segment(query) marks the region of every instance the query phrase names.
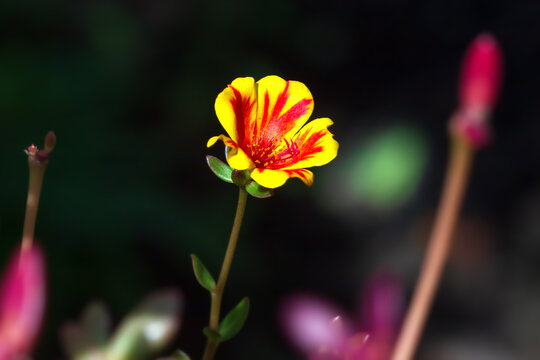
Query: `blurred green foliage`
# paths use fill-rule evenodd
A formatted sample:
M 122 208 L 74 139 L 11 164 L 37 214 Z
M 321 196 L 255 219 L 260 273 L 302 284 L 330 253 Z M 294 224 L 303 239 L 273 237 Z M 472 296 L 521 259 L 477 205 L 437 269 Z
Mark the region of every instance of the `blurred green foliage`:
M 395 207 L 410 199 L 418 189 L 422 175 L 425 171 L 427 160 L 427 146 L 426 141 L 416 129 L 398 126 L 387 129 L 373 138 L 369 139 L 350 155 L 353 159 L 349 161 L 348 172 L 344 174 L 349 184 L 350 196 L 372 207 L 382 209 Z

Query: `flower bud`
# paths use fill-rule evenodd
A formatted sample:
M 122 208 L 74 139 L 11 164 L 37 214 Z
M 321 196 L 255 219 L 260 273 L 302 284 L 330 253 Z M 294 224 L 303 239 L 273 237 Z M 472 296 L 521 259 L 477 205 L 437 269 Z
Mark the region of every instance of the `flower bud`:
M 251 180 L 250 176 L 248 171 L 242 170 L 236 170 L 236 169 L 232 171 L 231 178 L 234 184 L 240 187 L 245 187 Z
M 464 57 L 462 66 L 459 92 L 460 104 L 462 108 L 479 108 L 487 110 L 494 106 L 499 96 L 502 68 L 502 54 L 499 46 L 494 37 L 489 34 L 480 34 L 472 43 L 469 47 Z
M 28 250 L 16 251 L 4 273 L 0 290 L 0 360 L 13 359 L 29 353 L 36 339 L 42 321 L 45 299 L 45 273 L 44 262 L 41 250 L 34 246 Z
M 29 156 L 36 156 L 39 149 L 33 144 L 23 151 Z
M 38 151 L 36 156 L 38 161 L 42 164 L 48 161 L 49 157 L 49 153 L 47 150 L 43 149 Z
M 46 134 L 45 139 L 45 149 L 49 154 L 53 150 L 56 144 L 56 136 L 54 132 L 52 131 L 50 131 Z
M 491 138 L 491 132 L 488 122 L 488 117 L 499 96 L 502 70 L 502 53 L 497 42 L 494 37 L 488 34 L 481 34 L 471 44 L 465 54 L 460 77 L 459 97 L 460 103 L 459 108 L 450 121 L 450 132 L 473 148 L 480 148 L 486 145 Z

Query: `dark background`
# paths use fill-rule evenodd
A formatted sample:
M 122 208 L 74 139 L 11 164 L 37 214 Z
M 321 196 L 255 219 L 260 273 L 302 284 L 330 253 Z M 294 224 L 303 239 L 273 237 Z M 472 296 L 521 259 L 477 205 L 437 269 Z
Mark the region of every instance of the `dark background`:
M 206 153 L 222 157 L 222 147 L 204 148 L 208 138 L 223 132 L 212 108 L 217 94 L 237 76 L 261 77 L 271 74 L 304 82 L 313 94 L 316 106 L 312 118 L 329 117 L 336 123 L 331 129 L 340 144 L 339 156 L 329 165 L 315 170 L 315 186 L 307 188 L 295 178 L 266 200 L 250 198 L 224 302 L 226 309 L 248 294 L 253 308 L 243 333 L 219 350 L 222 359 L 300 359 L 283 338 L 274 317 L 279 301 L 293 290 L 308 290 L 323 295 L 354 313 L 361 288 L 372 273 L 381 267 L 401 275 L 407 294 L 411 293 L 440 191 L 447 155 L 446 121 L 456 108 L 457 78 L 462 54 L 471 40 L 484 30 L 493 33 L 505 53 L 504 89 L 493 116 L 494 142 L 477 156 L 453 253 L 422 342 L 418 359 L 539 359 L 538 335 L 540 234 L 539 126 L 540 1 L 284 1 L 77 1 L 3 0 L 0 4 L 0 235 L 0 262 L 4 262 L 21 237 L 27 182 L 27 167 L 23 149 L 32 143 L 41 144 L 44 133 L 53 128 L 59 140 L 47 171 L 37 225 L 37 235 L 46 253 L 48 269 L 48 301 L 45 325 L 35 353 L 37 359 L 65 359 L 58 340 L 58 329 L 65 321 L 75 318 L 91 299 L 104 299 L 118 321 L 150 291 L 172 286 L 182 290 L 186 300 L 182 329 L 171 349 L 182 348 L 198 359 L 204 346 L 201 330 L 207 321 L 209 298 L 192 277 L 189 253 L 196 253 L 217 274 L 234 214 L 237 190 L 213 176 L 204 163 Z

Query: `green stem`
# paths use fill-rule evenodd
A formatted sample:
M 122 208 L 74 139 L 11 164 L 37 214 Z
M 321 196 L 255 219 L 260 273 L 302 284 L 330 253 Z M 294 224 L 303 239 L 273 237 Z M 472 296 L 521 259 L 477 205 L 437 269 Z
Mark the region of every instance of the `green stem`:
M 392 360 L 411 360 L 414 355 L 434 299 L 435 294 L 450 251 L 453 232 L 456 224 L 467 184 L 474 154 L 472 149 L 461 139 L 455 138 L 453 142 L 443 191 L 437 214 L 422 267 L 412 299 L 393 353 Z
M 214 331 L 218 330 L 221 305 L 223 293 L 229 273 L 238 239 L 239 234 L 246 206 L 247 198 L 247 191 L 242 187 L 240 187 L 236 214 L 224 259 L 216 287 L 211 294 L 211 308 L 210 313 L 209 328 Z M 202 360 L 213 360 L 218 347 L 218 341 L 212 339 L 208 339 Z
M 25 218 L 23 228 L 23 232 L 21 250 L 25 251 L 31 248 L 33 243 L 35 226 L 37 215 L 41 191 L 46 165 L 46 163 L 41 163 L 34 155 L 29 155 L 28 159 L 29 167 L 29 183 L 26 207 Z

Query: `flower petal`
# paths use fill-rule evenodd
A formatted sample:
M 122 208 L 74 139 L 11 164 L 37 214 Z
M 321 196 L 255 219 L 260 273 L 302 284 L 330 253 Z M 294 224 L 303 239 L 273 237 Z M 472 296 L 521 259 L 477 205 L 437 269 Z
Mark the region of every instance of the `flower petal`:
M 302 83 L 297 81 L 287 81 L 277 76 L 267 76 L 257 82 L 258 109 L 257 110 L 257 127 L 255 130 L 256 137 L 269 139 L 274 138 L 280 139 L 285 138 L 291 138 L 308 120 L 313 110 L 313 99 L 311 94 L 307 87 Z
M 249 169 L 254 167 L 254 164 L 244 151 L 233 140 L 228 137 L 224 135 L 218 135 L 220 136 L 215 136 L 209 139 L 207 143 L 207 147 L 211 147 L 219 140 L 223 141 L 224 144 L 228 147 L 227 156 L 227 161 L 232 168 L 238 170 L 244 170 Z
M 283 185 L 287 181 L 290 176 L 287 172 L 280 170 L 276 170 L 256 168 L 251 173 L 252 179 L 262 186 L 273 189 Z
M 219 140 L 223 141 L 223 142 L 226 146 L 233 147 L 237 147 L 237 144 L 232 140 L 228 137 L 224 135 L 218 135 L 220 136 L 215 136 L 211 138 L 207 141 L 207 146 L 208 148 L 212 146 Z
M 250 77 L 236 79 L 225 89 L 217 97 L 215 103 L 215 108 L 216 114 L 220 122 L 227 133 L 237 144 L 243 144 L 246 134 L 252 133 L 256 117 L 257 94 L 254 79 Z
M 292 139 L 294 143 L 298 148 L 298 152 L 293 163 L 283 168 L 284 170 L 291 169 L 299 169 L 327 164 L 337 156 L 337 152 L 339 145 L 337 141 L 333 138 L 333 134 L 329 132 L 327 128 L 334 123 L 328 118 L 322 118 L 311 121 L 298 132 Z
M 312 186 L 314 181 L 313 173 L 311 171 L 304 169 L 294 169 L 292 170 L 283 170 L 291 177 L 296 177 L 300 179 L 308 186 Z
M 311 186 L 313 183 L 313 174 L 311 171 L 303 169 L 280 170 L 268 169 L 256 168 L 251 172 L 251 176 L 253 180 L 257 182 L 258 184 L 271 189 L 279 187 L 283 185 L 289 178 L 296 177 L 301 179 L 307 186 Z

